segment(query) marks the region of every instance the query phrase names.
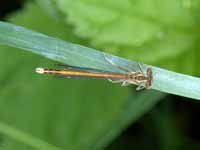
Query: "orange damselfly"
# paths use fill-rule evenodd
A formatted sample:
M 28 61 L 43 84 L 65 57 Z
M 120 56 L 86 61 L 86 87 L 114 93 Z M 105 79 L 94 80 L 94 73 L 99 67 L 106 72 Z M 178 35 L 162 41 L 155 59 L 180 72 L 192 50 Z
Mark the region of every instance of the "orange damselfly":
M 52 74 L 56 75 L 70 78 L 77 77 L 91 78 L 104 79 L 111 81 L 113 83 L 122 83 L 122 86 L 126 86 L 132 84 L 138 85 L 139 86 L 135 89 L 138 90 L 140 90 L 145 88 L 148 89 L 151 87 L 152 83 L 152 69 L 147 67 L 146 74 L 144 74 L 140 66 L 140 71 L 131 71 L 124 68 L 113 63 L 112 61 L 108 60 L 111 64 L 125 71 L 125 73 L 117 73 L 104 71 L 95 69 L 87 68 L 83 68 L 74 66 L 66 65 L 60 65 L 64 67 L 64 69 L 58 69 L 40 68 L 36 68 L 36 72 L 40 74 Z

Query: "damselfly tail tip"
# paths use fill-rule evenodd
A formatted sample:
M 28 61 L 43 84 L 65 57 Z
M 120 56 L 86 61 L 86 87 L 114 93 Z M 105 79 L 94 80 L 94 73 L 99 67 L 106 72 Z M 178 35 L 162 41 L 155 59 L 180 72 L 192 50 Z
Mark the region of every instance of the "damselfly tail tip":
M 40 74 L 44 74 L 44 68 L 36 68 L 35 72 L 36 70 L 36 73 Z

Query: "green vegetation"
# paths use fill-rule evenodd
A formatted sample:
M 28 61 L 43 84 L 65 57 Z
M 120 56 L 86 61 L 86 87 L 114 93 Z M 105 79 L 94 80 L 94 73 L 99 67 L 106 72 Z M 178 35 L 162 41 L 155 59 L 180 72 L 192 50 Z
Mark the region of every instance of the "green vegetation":
M 187 149 L 191 145 L 196 148 L 200 147 L 199 143 L 189 137 L 182 135 L 176 125 L 177 114 L 174 113 L 173 106 L 170 102 L 163 102 L 156 110 L 155 105 L 162 100 L 176 99 L 158 91 L 150 90 L 135 92 L 135 87 L 122 87 L 117 84 L 112 84 L 106 81 L 86 80 L 62 79 L 39 75 L 34 72 L 36 67 L 51 67 L 56 61 L 77 66 L 94 68 L 103 70 L 122 71 L 107 63 L 103 57 L 102 52 L 93 49 L 104 50 L 109 58 L 113 59 L 120 65 L 127 67 L 131 65 L 136 69 L 137 63 L 129 59 L 191 75 L 191 76 L 176 73 L 153 67 L 154 75 L 153 89 L 197 99 L 200 99 L 200 88 L 199 79 L 194 77 L 199 75 L 198 63 L 199 51 L 199 35 L 198 30 L 199 18 L 198 13 L 200 1 L 179 1 L 147 2 L 143 0 L 134 1 L 122 0 L 117 1 L 111 0 L 94 1 L 90 0 L 46 0 L 38 2 L 26 2 L 23 8 L 6 17 L 7 21 L 22 27 L 0 22 L 0 60 L 1 64 L 0 77 L 1 88 L 0 93 L 0 129 L 1 137 L 0 141 L 2 149 L 7 150 L 14 149 L 18 150 L 29 149 L 99 149 L 107 147 L 107 149 L 122 149 L 126 147 L 135 148 L 154 149 L 155 140 L 150 146 L 145 144 L 145 134 L 140 142 L 134 140 L 125 146 L 118 141 L 112 142 L 128 127 L 148 112 L 149 116 L 142 123 L 146 130 L 152 133 L 147 141 L 154 140 L 154 136 L 158 137 L 157 142 L 160 149 L 169 149 L 175 146 Z M 127 59 L 123 59 L 106 53 L 111 53 Z M 143 65 L 144 71 L 147 66 Z

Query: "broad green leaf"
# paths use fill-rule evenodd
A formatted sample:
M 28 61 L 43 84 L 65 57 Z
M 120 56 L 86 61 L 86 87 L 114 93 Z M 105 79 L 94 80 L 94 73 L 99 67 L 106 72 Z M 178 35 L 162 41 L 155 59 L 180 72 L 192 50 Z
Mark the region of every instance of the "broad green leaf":
M 125 101 L 128 96 L 129 88 L 125 88 L 118 85 L 111 84 L 105 81 L 91 81 L 67 79 L 58 79 L 49 77 L 45 77 L 35 74 L 34 69 L 39 66 L 46 66 L 54 63 L 33 54 L 22 51 L 21 50 L 5 46 L 0 46 L 0 60 L 1 64 L 0 77 L 1 86 L 0 93 L 0 115 L 1 121 L 5 126 L 0 126 L 0 130 L 7 129 L 12 129 L 13 132 L 1 132 L 3 141 L 2 145 L 4 150 L 17 149 L 23 150 L 32 148 L 35 149 L 42 145 L 49 149 L 49 146 L 65 149 L 88 149 L 91 147 L 99 147 L 106 146 L 116 136 L 121 132 L 121 130 L 131 123 L 131 120 L 135 120 L 152 108 L 155 102 L 159 100 L 162 94 L 156 92 L 151 97 L 150 93 L 148 104 L 144 107 L 143 103 L 147 100 L 144 98 L 137 99 L 136 95 L 131 96 L 133 101 Z M 61 22 L 56 22 L 46 14 L 43 10 L 33 3 L 29 3 L 24 10 L 20 11 L 9 19 L 13 23 L 25 26 L 44 33 L 72 41 L 79 41 L 81 40 L 72 34 L 70 26 L 66 26 Z M 103 135 L 111 131 L 113 133 L 105 140 Z M 132 102 L 134 106 L 128 109 L 124 106 L 128 105 Z M 132 112 L 124 116 L 120 115 L 128 111 Z M 23 135 L 26 135 L 27 140 L 23 139 Z M 118 126 L 117 130 L 111 126 Z M 33 141 L 36 141 L 36 145 L 32 144 Z M 128 120 L 123 120 L 125 116 Z M 122 123 L 117 121 L 122 119 Z M 135 112 L 133 108 L 137 108 Z M 8 139 L 5 135 L 9 136 Z
M 193 66 L 198 61 L 191 61 L 191 60 L 195 58 L 190 55 L 191 51 L 197 56 L 197 52 L 195 51 L 197 42 L 199 39 L 199 17 L 198 13 L 200 1 L 198 0 L 194 1 L 188 0 L 178 0 L 158 1 L 152 0 L 148 1 L 144 0 L 98 0 L 57 0 L 58 7 L 65 14 L 67 23 L 71 23 L 75 27 L 74 31 L 78 36 L 87 38 L 90 40 L 91 44 L 112 53 L 128 58 L 148 63 L 156 63 L 161 66 L 180 71 L 194 74 L 197 70 L 185 67 L 184 66 Z M 191 56 L 186 58 L 191 62 L 182 62 L 182 66 L 174 64 L 181 62 L 178 59 L 182 60 L 184 54 Z
M 37 2 L 38 5 L 39 3 L 40 8 L 41 6 L 43 10 L 44 9 L 48 14 L 49 15 L 55 20 L 57 21 L 60 20 L 60 14 L 56 8 L 55 5 L 56 4 L 55 1 L 51 0 L 44 0 L 42 1 L 40 0 L 35 1 Z

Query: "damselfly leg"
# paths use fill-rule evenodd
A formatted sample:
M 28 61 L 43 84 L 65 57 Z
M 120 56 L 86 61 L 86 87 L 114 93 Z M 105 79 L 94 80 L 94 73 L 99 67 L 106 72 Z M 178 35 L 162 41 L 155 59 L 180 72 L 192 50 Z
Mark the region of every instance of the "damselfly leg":
M 127 73 L 125 74 L 127 75 L 125 79 L 119 79 L 121 80 L 115 79 L 117 80 L 107 79 L 113 83 L 122 83 L 122 86 L 126 86 L 130 84 L 135 84 L 139 86 L 135 89 L 137 90 L 140 90 L 145 88 L 149 88 L 151 87 L 152 77 L 152 72 L 151 68 L 147 68 L 146 76 L 144 73 L 142 67 L 140 63 L 138 63 L 139 69 L 139 71 L 131 70 L 118 65 L 110 59 L 108 58 L 104 55 L 105 60 L 110 64 L 113 66 L 114 66 Z

